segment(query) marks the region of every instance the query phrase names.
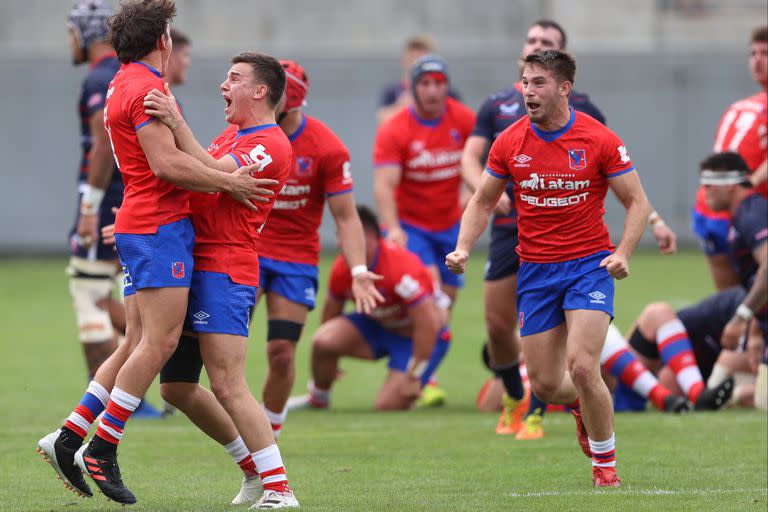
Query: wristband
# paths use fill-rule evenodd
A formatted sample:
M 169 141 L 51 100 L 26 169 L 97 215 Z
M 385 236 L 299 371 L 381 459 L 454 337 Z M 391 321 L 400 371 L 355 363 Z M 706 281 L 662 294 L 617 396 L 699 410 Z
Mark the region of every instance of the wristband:
M 360 265 L 355 265 L 355 266 L 351 268 L 351 274 L 352 278 L 358 277 L 357 276 L 365 273 L 369 271 L 366 265 Z
M 87 185 L 84 190 L 81 201 L 80 210 L 81 214 L 86 215 L 94 215 L 98 212 L 105 195 L 105 190 L 104 190 Z
M 428 364 L 428 360 L 423 360 L 417 363 L 413 357 L 409 361 L 407 368 L 407 373 L 408 375 L 418 379 L 421 379 L 427 368 Z
M 652 227 L 656 225 L 657 224 L 664 226 L 666 224 L 658 212 L 654 210 L 649 214 L 648 219 L 648 225 Z
M 751 321 L 754 316 L 754 313 L 749 307 L 742 303 L 738 307 L 735 313 L 736 316 L 743 320 L 748 322 Z

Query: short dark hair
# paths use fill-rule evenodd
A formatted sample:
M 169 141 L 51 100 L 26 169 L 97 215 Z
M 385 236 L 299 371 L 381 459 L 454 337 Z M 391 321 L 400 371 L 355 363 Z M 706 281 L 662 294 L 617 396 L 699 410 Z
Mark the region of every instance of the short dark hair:
M 435 48 L 434 42 L 431 37 L 425 34 L 421 34 L 412 37 L 407 40 L 405 46 L 405 51 L 421 51 L 425 52 L 430 53 L 434 52 Z
M 378 218 L 372 209 L 364 205 L 358 205 L 357 208 L 358 215 L 360 219 L 364 229 L 376 234 L 377 237 L 381 237 L 381 232 Z
M 760 26 L 753 29 L 751 37 L 751 43 L 760 42 L 768 42 L 768 26 L 764 25 L 765 26 Z
M 532 53 L 521 60 L 521 68 L 530 65 L 540 66 L 552 72 L 560 83 L 567 81 L 573 84 L 575 80 L 576 65 L 575 60 L 568 52 L 557 50 L 543 50 L 543 51 Z
M 552 28 L 556 30 L 560 33 L 561 37 L 561 49 L 565 49 L 567 46 L 567 38 L 566 33 L 562 26 L 558 23 L 553 20 L 549 19 L 540 19 L 533 23 L 529 28 L 531 28 L 535 26 L 539 26 L 546 29 L 548 28 Z
M 286 85 L 286 75 L 283 67 L 278 60 L 271 56 L 257 52 L 242 52 L 231 59 L 231 64 L 245 63 L 250 65 L 253 72 L 254 79 L 258 82 L 267 86 L 268 91 L 267 98 L 270 104 L 273 108 L 277 106 L 284 93 Z
M 155 49 L 158 39 L 164 35 L 169 24 L 176 14 L 176 8 L 173 0 L 124 0 L 115 14 L 108 21 L 110 30 L 109 41 L 115 50 L 121 63 L 127 63 L 142 59 L 148 55 Z
M 172 27 L 170 30 L 170 34 L 173 41 L 174 47 L 182 47 L 191 45 L 191 40 L 187 34 L 177 29 Z
M 733 170 L 744 171 L 748 173 L 750 172 L 749 167 L 743 158 L 738 153 L 728 151 L 730 152 L 712 153 L 699 163 L 700 170 L 728 171 Z

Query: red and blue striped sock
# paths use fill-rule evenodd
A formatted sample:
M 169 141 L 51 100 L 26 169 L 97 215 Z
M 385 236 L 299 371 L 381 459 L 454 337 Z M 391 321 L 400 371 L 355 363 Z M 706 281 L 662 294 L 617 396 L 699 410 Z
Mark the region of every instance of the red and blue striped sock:
M 97 429 L 96 436 L 111 444 L 116 446 L 122 438 L 125 425 L 128 419 L 138 406 L 141 401 L 141 397 L 135 397 L 116 387 L 114 387 L 108 404 Z
M 663 324 L 657 331 L 656 340 L 662 360 L 673 372 L 679 385 L 690 401 L 696 403 L 697 398 L 706 387 L 696 361 L 692 346 L 685 328 L 681 321 L 677 318 Z
M 615 452 L 615 436 L 613 433 L 607 440 L 601 441 L 595 441 L 590 438 L 589 440 L 589 444 L 592 455 L 592 467 L 616 467 Z
M 69 416 L 63 426 L 82 439 L 86 437 L 94 421 L 104 410 L 110 397 L 109 393 L 102 385 L 95 381 L 91 381 L 83 397 L 78 405 Z

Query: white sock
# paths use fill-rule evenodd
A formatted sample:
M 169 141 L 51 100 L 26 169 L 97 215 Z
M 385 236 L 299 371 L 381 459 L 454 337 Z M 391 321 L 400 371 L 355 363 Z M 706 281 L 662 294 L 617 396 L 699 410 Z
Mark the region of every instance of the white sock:
M 282 412 L 278 413 L 272 411 L 264 407 L 264 411 L 271 425 L 275 438 L 278 438 L 282 428 L 287 416 L 287 408 L 284 408 Z

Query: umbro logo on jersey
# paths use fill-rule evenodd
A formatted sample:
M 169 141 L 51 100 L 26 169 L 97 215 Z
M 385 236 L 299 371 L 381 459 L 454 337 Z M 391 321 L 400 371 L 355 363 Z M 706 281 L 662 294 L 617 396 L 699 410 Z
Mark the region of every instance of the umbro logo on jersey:
M 528 162 L 530 162 L 533 158 L 529 156 L 524 154 L 520 154 L 512 158 L 516 162 L 515 167 L 529 167 Z
M 594 291 L 588 294 L 592 299 L 590 302 L 592 304 L 605 304 L 604 300 L 607 296 L 603 293 L 599 291 Z

